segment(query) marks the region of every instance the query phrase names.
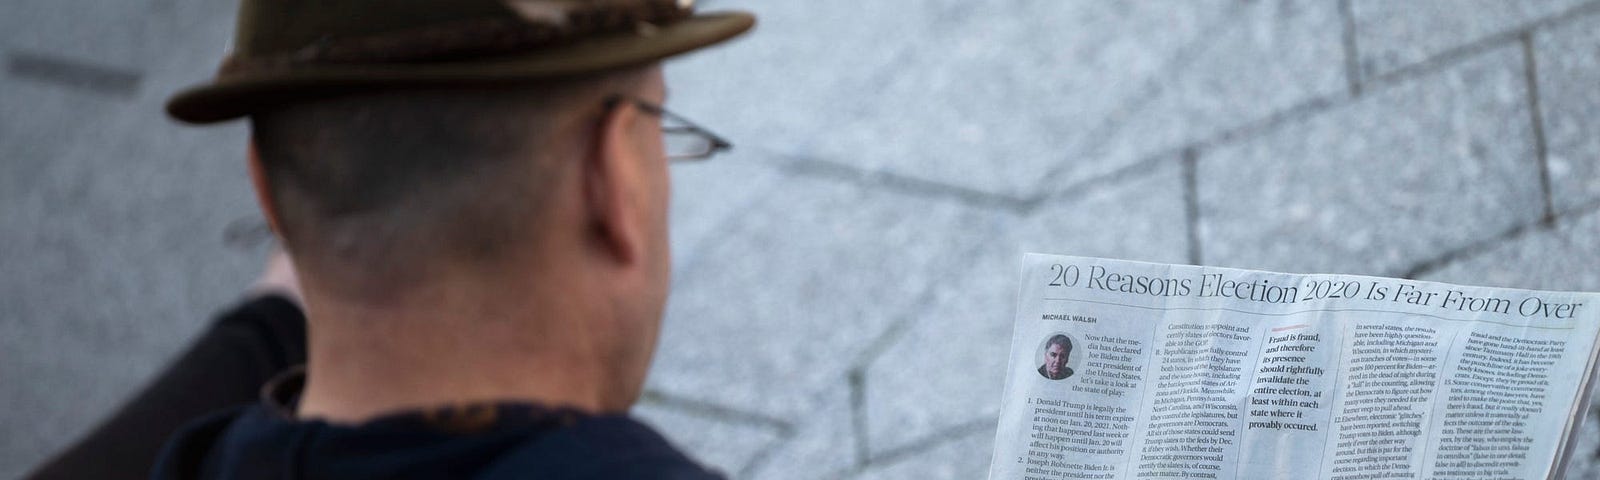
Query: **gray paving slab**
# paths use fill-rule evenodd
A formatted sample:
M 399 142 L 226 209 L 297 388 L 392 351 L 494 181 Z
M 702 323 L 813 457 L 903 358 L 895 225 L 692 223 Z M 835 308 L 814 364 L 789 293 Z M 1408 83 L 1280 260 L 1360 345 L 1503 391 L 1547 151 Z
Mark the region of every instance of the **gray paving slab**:
M 1588 2 L 1584 0 L 1548 0 L 1521 2 L 1510 2 L 1495 0 L 1428 0 L 1401 2 L 1385 0 L 1350 0 L 1354 23 L 1356 44 L 1362 78 L 1370 78 L 1392 72 L 1481 39 L 1517 29 L 1538 19 L 1555 16 Z
M 1594 87 L 1600 84 L 1600 43 L 1600 16 L 1589 16 L 1573 22 L 1538 32 L 1533 36 L 1543 128 L 1546 137 L 1553 206 L 1558 210 L 1565 211 L 1581 208 L 1600 199 L 1600 134 L 1600 96 Z
M 1539 290 L 1584 291 L 1600 291 L 1600 272 L 1593 260 L 1600 257 L 1600 214 L 1591 211 L 1560 218 L 1555 229 L 1535 228 L 1490 249 L 1449 264 L 1438 270 L 1425 275 L 1422 279 L 1452 283 Z
M 991 422 L 997 417 L 1009 355 L 1018 276 L 1022 253 L 1035 252 L 1183 263 L 1188 250 L 1182 180 L 1178 161 L 1161 162 L 1147 173 L 1113 185 L 1103 185 L 1082 195 L 1046 205 L 983 239 L 984 246 L 969 264 L 946 275 L 956 281 L 938 283 L 935 299 L 917 312 L 905 334 L 868 364 L 865 408 L 870 449 L 876 454 L 915 444 L 946 431 L 981 420 Z
M 1208 141 L 1227 132 L 1260 124 L 1274 115 L 1320 99 L 1343 97 L 1348 89 L 1346 70 L 1342 62 L 1341 19 L 1336 1 L 1245 2 L 1213 34 L 1196 41 L 1197 46 L 1176 61 L 1166 74 L 1151 76 L 1147 95 L 1124 99 L 1124 103 L 1133 107 L 1110 120 L 1113 125 L 1102 145 L 1093 150 L 1094 163 L 1069 170 L 1069 174 L 1054 180 L 1065 183 L 1143 159 L 1151 155 L 1177 151 L 1188 144 Z
M 958 480 L 987 478 L 992 456 L 995 432 L 992 426 L 946 440 L 926 450 L 871 467 L 854 478 L 865 480 L 917 479 L 924 480 Z
M 1314 117 L 1287 122 L 1261 135 L 1205 152 L 1198 162 L 1197 179 L 1203 259 L 1207 264 L 1283 271 L 1399 275 L 1412 265 L 1539 219 L 1544 205 L 1519 48 L 1513 45 L 1486 52 L 1445 71 L 1406 84 L 1369 93 L 1353 103 Z
M 209 73 L 223 53 L 233 26 L 236 3 L 202 0 L 136 0 L 113 2 L 86 0 L 52 1 L 47 0 L 18 0 L 7 3 L 7 15 L 0 17 L 0 44 L 8 50 L 31 52 L 80 60 L 135 71 L 149 71 L 178 59 L 188 62 L 199 61 L 210 65 L 202 72 L 183 72 L 188 74 Z
M 1025 196 L 1041 189 L 1057 188 L 1120 168 L 1147 156 L 1242 125 L 1309 98 L 1341 92 L 1345 84 L 1336 5 L 1328 2 L 1263 2 L 1244 5 L 1190 2 L 1178 5 L 1073 3 L 1012 5 L 962 4 L 913 13 L 950 26 L 947 33 L 931 40 L 891 65 L 895 72 L 873 90 L 859 92 L 854 114 L 836 118 L 832 131 L 819 135 L 809 155 L 872 169 L 1004 195 Z
M 846 0 L 816 0 L 803 2 L 739 1 L 717 1 L 703 6 L 703 10 L 736 9 L 754 12 L 759 19 L 754 31 L 738 41 L 677 59 L 667 73 L 672 104 L 706 118 L 705 122 L 739 144 L 763 147 L 790 155 L 808 155 L 812 149 L 808 145 L 836 131 L 835 119 L 857 112 L 863 98 L 873 96 L 903 53 L 935 33 L 902 4 L 891 2 L 861 2 Z
M 0 378 L 37 378 L 30 388 L 0 388 L 0 403 L 13 407 L 0 414 L 0 429 L 9 432 L 0 453 L 0 477 L 15 477 L 91 427 L 173 355 L 212 314 L 236 298 L 255 273 L 265 249 L 224 246 L 223 231 L 229 224 L 256 215 L 243 167 L 243 130 L 238 126 L 196 130 L 178 128 L 164 118 L 160 108 L 168 92 L 209 75 L 231 23 L 231 5 L 214 2 L 160 0 L 170 6 L 133 2 L 65 8 L 58 2 L 20 2 L 0 20 L 0 51 L 8 65 L 0 92 L 0 152 L 9 163 L 0 183 L 0 220 L 5 244 L 23 246 L 0 251 L 5 279 L 0 281 L 0 342 L 6 361 L 0 363 Z M 39 75 L 17 60 L 31 56 L 86 71 L 103 70 L 133 74 L 131 88 L 86 88 L 71 76 Z
M 7 15 L 0 19 L 0 43 L 11 49 L 53 53 L 68 57 L 81 58 L 128 68 L 136 67 L 144 56 L 141 51 L 141 45 L 155 38 L 145 28 L 143 18 L 148 7 L 144 1 L 110 2 L 75 1 L 75 8 L 63 8 L 62 3 L 45 0 L 19 0 L 8 3 Z
M 41 179 L 60 167 L 53 160 L 82 139 L 86 134 L 102 128 L 108 123 L 107 114 L 123 108 L 126 101 L 95 95 L 81 95 L 58 87 L 3 78 L 0 82 L 0 99 L 7 107 L 0 110 L 0 150 L 8 162 L 6 175 L 0 176 L 0 209 L 8 210 L 7 218 L 30 214 L 43 206 L 41 197 L 39 193 L 45 184 Z M 77 128 L 63 128 L 69 124 Z
M 677 447 L 691 453 L 695 460 L 730 477 L 734 477 L 765 451 L 783 439 L 781 432 L 768 428 L 708 417 L 701 413 L 647 400 L 635 406 L 632 413 L 656 429 Z
M 0 115 L 7 141 L 1 147 L 21 178 L 4 182 L 0 236 L 8 247 L 0 255 L 6 274 L 0 282 L 4 295 L 3 338 L 6 361 L 0 363 L 0 377 L 39 379 L 28 388 L 0 388 L 0 403 L 17 406 L 0 413 L 0 426 L 16 444 L 0 449 L 0 476 L 15 476 L 90 427 L 176 352 L 214 311 L 226 305 L 247 285 L 263 255 L 260 250 L 228 248 L 223 242 L 223 229 L 232 222 L 255 214 L 243 167 L 242 131 L 234 127 L 193 132 L 158 126 L 160 97 L 147 92 L 134 99 L 111 98 L 50 85 L 6 79 L 3 84 L 7 108 Z
M 1126 166 L 1127 159 L 1102 156 L 1099 143 L 1151 92 L 1145 87 L 1154 78 L 1169 75 L 1176 59 L 1210 41 L 1207 35 L 1231 22 L 1232 3 L 1207 1 L 1170 4 L 1083 2 L 1038 2 L 1004 3 L 943 1 L 899 14 L 915 23 L 937 25 L 937 34 L 917 39 L 917 47 L 896 60 L 879 84 L 855 93 L 852 112 L 829 117 L 831 130 L 810 145 L 813 157 L 996 194 L 1025 197 L 1037 190 L 1042 179 L 1058 169 L 1067 169 L 1065 182 Z
M 1535 229 L 1486 251 L 1450 264 L 1439 270 L 1425 275 L 1421 279 L 1452 283 L 1541 290 L 1600 291 L 1600 270 L 1594 267 L 1596 258 L 1600 258 L 1600 213 L 1592 210 L 1561 218 L 1557 227 L 1552 229 Z M 1591 399 L 1591 408 L 1584 422 L 1567 478 L 1600 478 L 1600 390 Z
M 756 480 L 827 480 L 843 478 L 859 470 L 856 438 L 852 420 L 851 395 L 844 379 L 840 378 L 834 388 L 827 388 L 815 397 L 815 409 L 805 414 L 791 417 L 795 428 L 792 437 L 779 444 L 750 470 L 749 474 L 741 477 Z
M 650 385 L 667 393 L 779 416 L 799 415 L 811 410 L 811 395 L 841 378 L 851 360 L 891 323 L 914 307 L 917 297 L 974 248 L 983 231 L 998 227 L 1000 221 L 955 203 L 935 201 L 811 178 L 791 177 L 774 184 L 761 199 L 720 230 L 723 237 L 693 255 L 702 259 L 679 271 Z
M 702 244 L 718 242 L 727 235 L 722 230 L 725 225 L 748 208 L 782 176 L 775 161 L 765 158 L 766 154 L 754 149 L 738 149 L 705 162 L 676 164 L 671 167 L 672 193 L 670 212 L 670 231 L 675 269 L 691 268 L 697 259 L 694 255 Z
M 1574 451 L 1577 452 L 1568 466 L 1566 478 L 1600 478 L 1600 460 L 1594 452 L 1600 452 L 1600 420 L 1595 420 L 1600 413 L 1591 410 L 1583 424 Z M 1595 404 L 1595 398 L 1591 397 L 1591 404 Z

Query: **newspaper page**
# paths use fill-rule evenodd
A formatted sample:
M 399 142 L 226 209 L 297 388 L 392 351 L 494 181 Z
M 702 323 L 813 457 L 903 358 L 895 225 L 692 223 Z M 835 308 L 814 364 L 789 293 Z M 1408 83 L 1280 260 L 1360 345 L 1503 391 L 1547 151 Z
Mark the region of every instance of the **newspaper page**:
M 1033 254 L 1024 257 L 1011 354 L 989 479 L 1218 479 L 1309 478 L 1343 480 L 1405 478 L 1438 479 L 1560 479 L 1586 405 L 1595 370 L 1600 301 L 1596 294 L 1471 287 L 1400 279 L 1337 275 L 1308 275 Z

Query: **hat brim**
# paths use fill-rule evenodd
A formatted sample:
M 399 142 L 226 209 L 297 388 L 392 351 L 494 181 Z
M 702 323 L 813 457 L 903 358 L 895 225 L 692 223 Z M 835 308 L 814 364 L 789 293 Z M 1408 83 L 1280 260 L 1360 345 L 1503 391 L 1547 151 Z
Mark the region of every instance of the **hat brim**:
M 243 75 L 235 78 L 223 78 L 179 92 L 168 101 L 166 110 L 172 117 L 188 123 L 203 124 L 231 120 L 288 103 L 351 93 L 374 87 L 503 83 L 552 79 L 649 63 L 730 39 L 750 29 L 755 17 L 742 11 L 698 15 L 658 28 L 647 34 L 632 32 L 590 38 L 569 44 L 527 53 L 461 61 L 405 64 L 364 64 L 307 66 L 276 73 Z

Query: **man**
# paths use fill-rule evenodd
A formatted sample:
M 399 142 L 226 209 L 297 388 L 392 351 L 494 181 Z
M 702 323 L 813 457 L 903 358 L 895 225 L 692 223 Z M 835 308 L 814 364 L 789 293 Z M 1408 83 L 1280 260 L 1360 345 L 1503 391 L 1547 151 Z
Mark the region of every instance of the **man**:
M 1074 374 L 1073 370 L 1067 366 L 1072 349 L 1072 344 L 1070 338 L 1062 334 L 1056 334 L 1048 339 L 1041 365 L 1038 370 L 1040 375 L 1050 380 L 1060 380 L 1068 378 Z
M 668 158 L 709 156 L 727 144 L 660 108 L 666 96 L 659 60 L 726 40 L 751 28 L 754 18 L 744 13 L 694 15 L 691 0 L 244 0 L 234 49 L 214 82 L 178 94 L 167 107 L 175 118 L 202 124 L 247 116 L 251 119 L 250 171 L 265 216 L 291 255 L 304 303 L 306 364 L 265 384 L 258 402 L 191 422 L 168 443 L 155 469 L 156 478 L 459 478 L 714 478 L 626 413 L 639 397 L 658 334 L 671 269 L 667 242 Z M 156 411 L 179 392 L 228 375 L 204 366 L 207 336 L 172 369 L 199 374 L 167 375 L 107 425 L 121 425 L 123 415 Z

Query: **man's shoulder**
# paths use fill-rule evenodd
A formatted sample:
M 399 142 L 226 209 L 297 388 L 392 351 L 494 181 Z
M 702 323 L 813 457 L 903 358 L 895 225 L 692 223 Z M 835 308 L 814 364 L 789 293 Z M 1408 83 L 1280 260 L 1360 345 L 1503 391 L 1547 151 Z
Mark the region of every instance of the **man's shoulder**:
M 294 420 L 272 412 L 260 404 L 225 411 L 194 421 L 179 432 L 167 445 L 153 477 L 161 479 L 237 478 L 241 475 L 268 478 L 275 472 L 336 473 L 341 478 L 392 478 L 393 472 L 407 472 L 406 478 L 435 478 L 522 479 L 535 474 L 541 479 L 562 480 L 621 478 L 650 478 L 692 480 L 724 478 L 693 461 L 653 429 L 627 415 L 600 415 L 556 421 L 507 415 L 496 425 L 479 434 L 447 434 L 432 427 L 436 420 L 426 415 L 401 415 L 364 425 L 342 426 Z M 522 412 L 527 408 L 501 408 L 501 413 Z M 399 457 L 388 454 L 397 451 L 409 452 Z
M 502 455 L 492 466 L 482 471 L 478 478 L 485 479 L 525 478 L 529 472 L 538 472 L 552 479 L 652 478 L 679 480 L 720 479 L 724 477 L 706 469 L 686 456 L 652 428 L 627 416 L 604 416 L 587 419 L 570 427 L 555 430 L 527 441 Z
M 222 439 L 231 425 L 247 410 L 249 406 L 239 406 L 218 411 L 192 420 L 184 425 L 171 436 L 163 447 L 151 472 L 151 478 L 159 480 L 170 480 L 203 478 L 207 476 L 203 470 L 207 459 L 215 453 L 214 449 L 222 444 Z

